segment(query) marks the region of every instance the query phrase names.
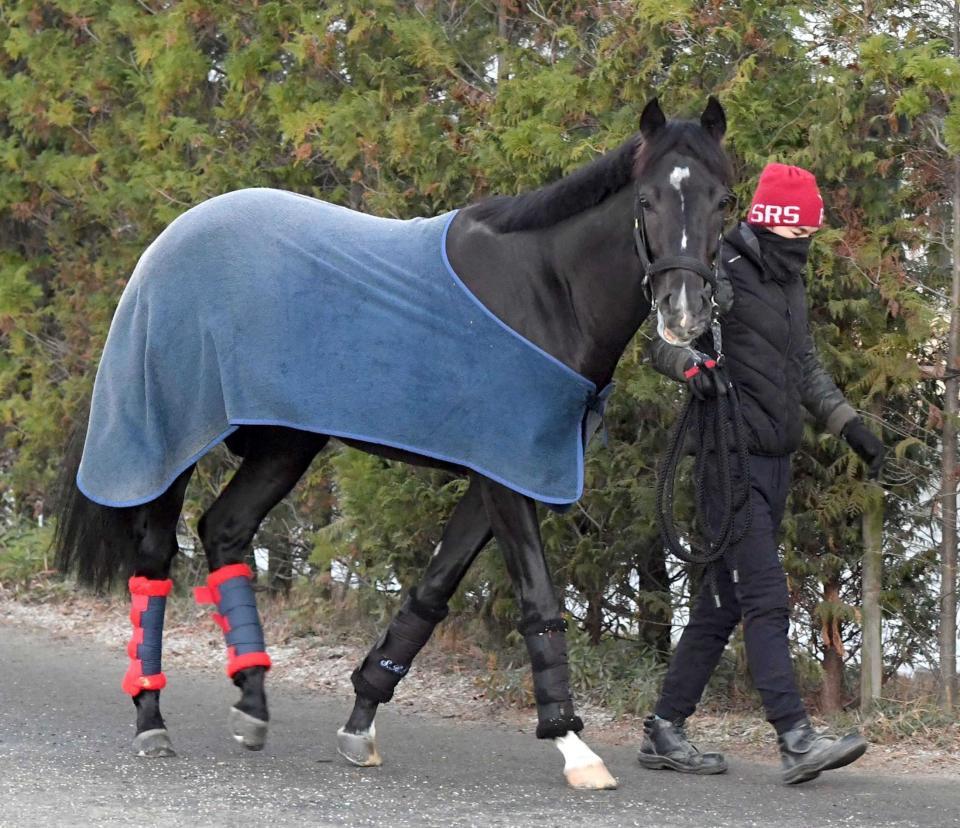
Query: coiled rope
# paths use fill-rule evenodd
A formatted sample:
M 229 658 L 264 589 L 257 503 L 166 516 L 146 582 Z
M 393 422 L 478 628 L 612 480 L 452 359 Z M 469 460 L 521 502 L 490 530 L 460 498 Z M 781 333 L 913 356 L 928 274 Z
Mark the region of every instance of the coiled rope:
M 745 426 L 738 396 L 732 384 L 728 384 L 728 393 L 702 400 L 691 394 L 672 432 L 668 450 L 659 468 L 656 492 L 656 510 L 658 523 L 667 549 L 680 560 L 693 565 L 705 565 L 715 603 L 720 606 L 717 566 L 729 548 L 742 540 L 752 524 L 752 508 L 750 500 L 750 475 Z M 699 543 L 692 535 L 686 546 L 681 542 L 674 519 L 675 483 L 689 429 L 695 422 L 700 440 L 694 470 L 696 517 L 702 539 Z M 722 514 L 719 528 L 714 532 L 706 508 L 708 450 L 706 445 L 707 429 L 712 424 L 713 445 L 717 458 L 717 481 L 722 497 Z M 731 467 L 730 436 L 741 474 L 733 475 Z M 735 559 L 732 563 L 732 577 L 735 584 L 739 580 Z M 737 527 L 736 514 L 743 509 L 744 521 Z

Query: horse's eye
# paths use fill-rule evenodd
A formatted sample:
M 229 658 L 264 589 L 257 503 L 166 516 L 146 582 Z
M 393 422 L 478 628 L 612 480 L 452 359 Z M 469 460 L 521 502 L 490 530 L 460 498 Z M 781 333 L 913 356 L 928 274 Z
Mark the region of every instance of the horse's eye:
M 637 201 L 638 205 L 644 209 L 649 209 L 651 206 L 651 202 L 646 196 L 638 196 Z

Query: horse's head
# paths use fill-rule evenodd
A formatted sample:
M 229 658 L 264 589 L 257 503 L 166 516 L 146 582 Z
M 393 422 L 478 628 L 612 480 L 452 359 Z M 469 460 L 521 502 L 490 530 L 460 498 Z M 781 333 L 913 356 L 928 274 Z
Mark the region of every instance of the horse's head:
M 710 326 L 719 255 L 719 246 L 725 216 L 734 202 L 730 189 L 730 166 L 721 144 L 726 128 L 725 113 L 716 98 L 711 97 L 699 121 L 667 121 L 656 99 L 647 104 L 642 114 L 640 128 L 643 139 L 636 158 L 636 247 L 643 267 L 645 289 L 658 316 L 658 333 L 669 344 L 686 346 Z

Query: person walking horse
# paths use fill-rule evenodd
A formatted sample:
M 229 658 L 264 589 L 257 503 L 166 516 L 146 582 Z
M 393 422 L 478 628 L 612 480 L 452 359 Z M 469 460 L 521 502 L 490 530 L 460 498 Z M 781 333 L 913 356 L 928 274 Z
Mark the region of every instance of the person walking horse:
M 725 235 L 718 295 L 723 357 L 721 366 L 702 336 L 693 347 L 674 346 L 657 337 L 650 350 L 652 364 L 659 372 L 686 383 L 698 398 L 737 393 L 744 421 L 749 462 L 748 498 L 735 513 L 733 540 L 699 594 L 671 661 L 655 711 L 645 721 L 639 760 L 644 767 L 698 774 L 723 773 L 727 765 L 721 753 L 701 753 L 685 738 L 684 722 L 694 711 L 735 626 L 742 620 L 748 665 L 768 718 L 777 733 L 785 783 L 796 784 L 816 778 L 823 771 L 848 765 L 865 753 L 867 742 L 857 733 L 842 737 L 814 731 L 797 688 L 788 645 L 789 607 L 786 577 L 778 555 L 778 534 L 789 489 L 791 456 L 800 445 L 802 433 L 801 404 L 828 431 L 845 439 L 867 466 L 870 478 L 879 475 L 885 452 L 882 442 L 870 432 L 817 359 L 809 331 L 803 278 L 812 234 L 823 224 L 823 203 L 813 174 L 798 167 L 770 163 L 762 172 L 746 221 Z M 729 451 L 704 433 L 693 450 L 707 453 L 705 518 L 714 527 L 722 520 L 724 491 L 716 484 L 718 451 Z

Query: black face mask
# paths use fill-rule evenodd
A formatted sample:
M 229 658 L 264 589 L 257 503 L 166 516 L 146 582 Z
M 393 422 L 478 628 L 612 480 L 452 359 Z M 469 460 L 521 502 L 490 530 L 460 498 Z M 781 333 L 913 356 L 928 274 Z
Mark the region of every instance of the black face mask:
M 811 238 L 788 238 L 782 237 L 763 227 L 756 226 L 752 228 L 758 240 L 767 275 L 783 285 L 802 275 L 806 268 Z

